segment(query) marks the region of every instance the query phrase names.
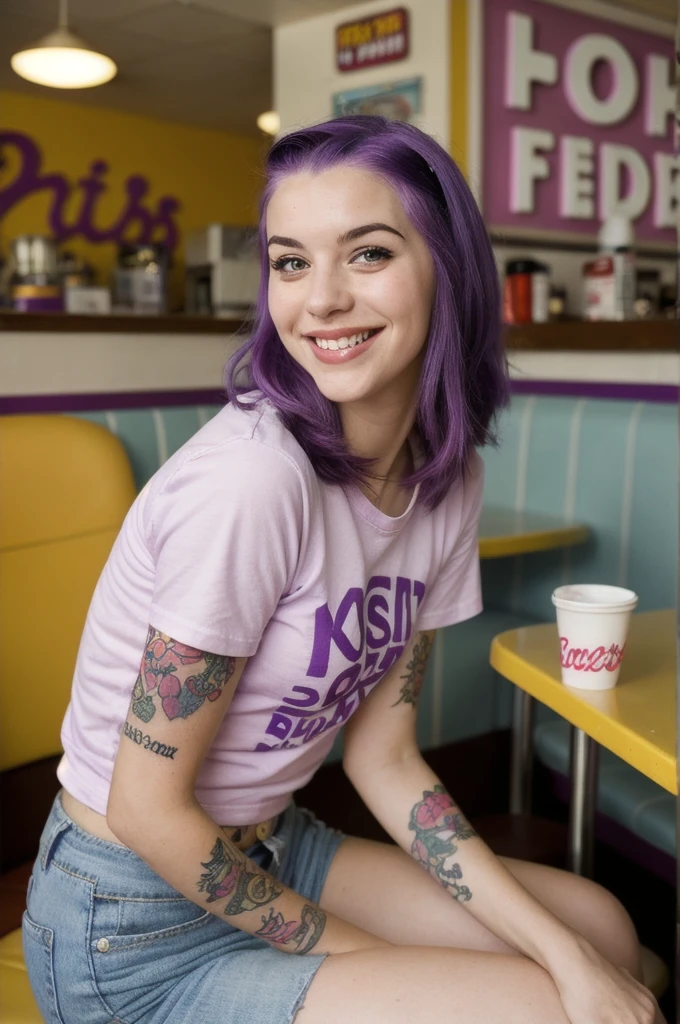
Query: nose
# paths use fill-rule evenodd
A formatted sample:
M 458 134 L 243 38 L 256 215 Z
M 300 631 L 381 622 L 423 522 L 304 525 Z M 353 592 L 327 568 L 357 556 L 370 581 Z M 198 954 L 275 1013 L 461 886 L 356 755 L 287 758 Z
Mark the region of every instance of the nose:
M 306 308 L 308 313 L 319 319 L 326 319 L 337 311 L 345 312 L 351 308 L 354 301 L 346 281 L 341 273 L 332 265 L 324 267 L 317 263 L 307 276 L 308 288 L 306 299 Z

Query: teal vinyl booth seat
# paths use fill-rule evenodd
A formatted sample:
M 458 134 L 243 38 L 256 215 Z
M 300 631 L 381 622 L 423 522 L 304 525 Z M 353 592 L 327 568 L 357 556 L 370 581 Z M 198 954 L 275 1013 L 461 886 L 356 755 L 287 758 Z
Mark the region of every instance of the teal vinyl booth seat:
M 489 643 L 497 632 L 553 618 L 551 592 L 565 582 L 596 581 L 632 587 L 640 596 L 639 611 L 675 606 L 676 598 L 678 500 L 677 489 L 677 407 L 669 404 L 545 396 L 516 396 L 500 423 L 501 447 L 483 451 L 486 470 L 485 501 L 488 505 L 531 510 L 588 523 L 593 538 L 581 547 L 482 562 L 485 611 L 477 618 L 440 631 L 430 661 L 419 713 L 419 742 L 424 750 L 510 726 L 513 687 L 488 666 Z M 139 489 L 162 463 L 220 409 L 218 405 L 106 411 L 75 414 L 104 425 L 123 441 Z M 613 755 L 603 755 L 599 794 L 599 811 L 665 853 L 674 855 L 674 798 Z M 565 775 L 568 771 L 569 728 L 551 712 L 539 707 L 535 737 L 537 757 L 549 767 Z M 328 756 L 329 763 L 341 759 L 341 737 Z
M 502 449 L 486 453 L 486 500 L 489 505 L 503 504 L 587 522 L 592 531 L 591 541 L 580 547 L 483 564 L 486 603 L 530 619 L 552 621 L 554 612 L 550 598 L 554 587 L 571 582 L 598 582 L 629 587 L 639 595 L 638 611 L 675 607 L 678 548 L 678 409 L 674 404 L 529 396 L 516 398 L 502 425 Z M 674 884 L 675 830 L 675 797 L 608 751 L 601 752 L 597 806 L 603 838 L 640 851 L 644 844 L 653 847 L 652 856 L 644 856 L 645 864 Z M 534 736 L 535 751 L 541 763 L 565 777 L 569 770 L 570 726 L 552 712 L 539 705 Z M 566 785 L 557 787 L 566 796 Z

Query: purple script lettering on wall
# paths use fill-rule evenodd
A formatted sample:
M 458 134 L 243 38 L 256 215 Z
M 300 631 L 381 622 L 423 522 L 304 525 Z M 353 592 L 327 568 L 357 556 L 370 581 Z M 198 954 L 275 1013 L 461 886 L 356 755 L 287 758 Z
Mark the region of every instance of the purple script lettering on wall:
M 266 729 L 267 741 L 258 743 L 256 751 L 293 747 L 305 744 L 320 734 L 342 726 L 388 670 L 401 656 L 412 634 L 412 625 L 425 593 L 425 583 L 403 577 L 375 576 L 370 579 L 365 593 L 360 587 L 349 588 L 340 602 L 334 617 L 327 604 L 316 609 L 313 648 L 306 676 L 326 680 L 333 650 L 348 663 L 333 680 L 319 684 L 320 688 L 296 685 L 273 714 Z
M 95 160 L 91 163 L 88 175 L 79 179 L 74 186 L 63 174 L 41 174 L 42 157 L 38 146 L 30 137 L 20 132 L 0 131 L 0 168 L 7 164 L 6 150 L 11 147 L 18 153 L 19 167 L 14 180 L 0 190 L 0 219 L 22 200 L 33 194 L 44 191 L 52 192 L 52 201 L 48 216 L 48 231 L 58 243 L 74 236 L 82 236 L 91 243 L 112 242 L 133 244 L 160 243 L 172 250 L 179 242 L 179 230 L 173 216 L 180 208 L 179 200 L 171 196 L 161 196 L 154 207 L 144 205 L 150 189 L 148 180 L 139 175 L 132 175 L 124 181 L 125 195 L 121 211 L 112 224 L 102 229 L 95 225 L 96 200 L 109 188 L 104 179 L 110 165 L 102 160 Z M 81 203 L 74 217 L 69 223 L 65 216 L 65 207 L 71 194 L 80 189 Z

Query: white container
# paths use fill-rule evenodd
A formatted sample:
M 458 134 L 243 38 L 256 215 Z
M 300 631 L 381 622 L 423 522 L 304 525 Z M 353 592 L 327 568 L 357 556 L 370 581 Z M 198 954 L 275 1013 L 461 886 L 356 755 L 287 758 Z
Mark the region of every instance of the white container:
M 584 317 L 589 320 L 626 320 L 634 318 L 634 309 L 636 285 L 635 274 L 634 230 L 630 220 L 616 214 L 605 221 L 598 235 L 600 254 L 598 258 L 585 264 L 583 268 L 584 288 Z
M 553 592 L 552 601 L 556 608 L 563 684 L 568 686 L 591 690 L 607 690 L 616 685 L 624 655 L 631 615 L 638 602 L 638 596 L 629 589 L 597 584 L 581 584 L 559 587 Z
M 100 286 L 78 286 L 66 287 L 64 294 L 66 312 L 74 314 L 88 314 L 105 315 L 111 313 L 111 294 L 110 289 Z

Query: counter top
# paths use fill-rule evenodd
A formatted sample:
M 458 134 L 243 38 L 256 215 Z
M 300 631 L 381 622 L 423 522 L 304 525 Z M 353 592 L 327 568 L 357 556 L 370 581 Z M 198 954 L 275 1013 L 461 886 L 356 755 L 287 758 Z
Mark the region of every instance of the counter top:
M 597 322 L 573 320 L 510 326 L 506 328 L 507 349 L 539 351 L 599 351 L 678 352 L 678 321 L 656 320 Z M 127 315 L 92 315 L 0 312 L 0 332 L 116 333 L 155 334 L 233 334 L 247 328 L 247 321 L 241 319 L 173 314 L 159 316 Z
M 106 333 L 201 334 L 233 334 L 241 329 L 246 323 L 243 319 L 179 314 L 155 315 L 119 314 L 103 315 L 88 315 L 60 313 L 21 313 L 3 310 L 0 313 L 0 332 Z

